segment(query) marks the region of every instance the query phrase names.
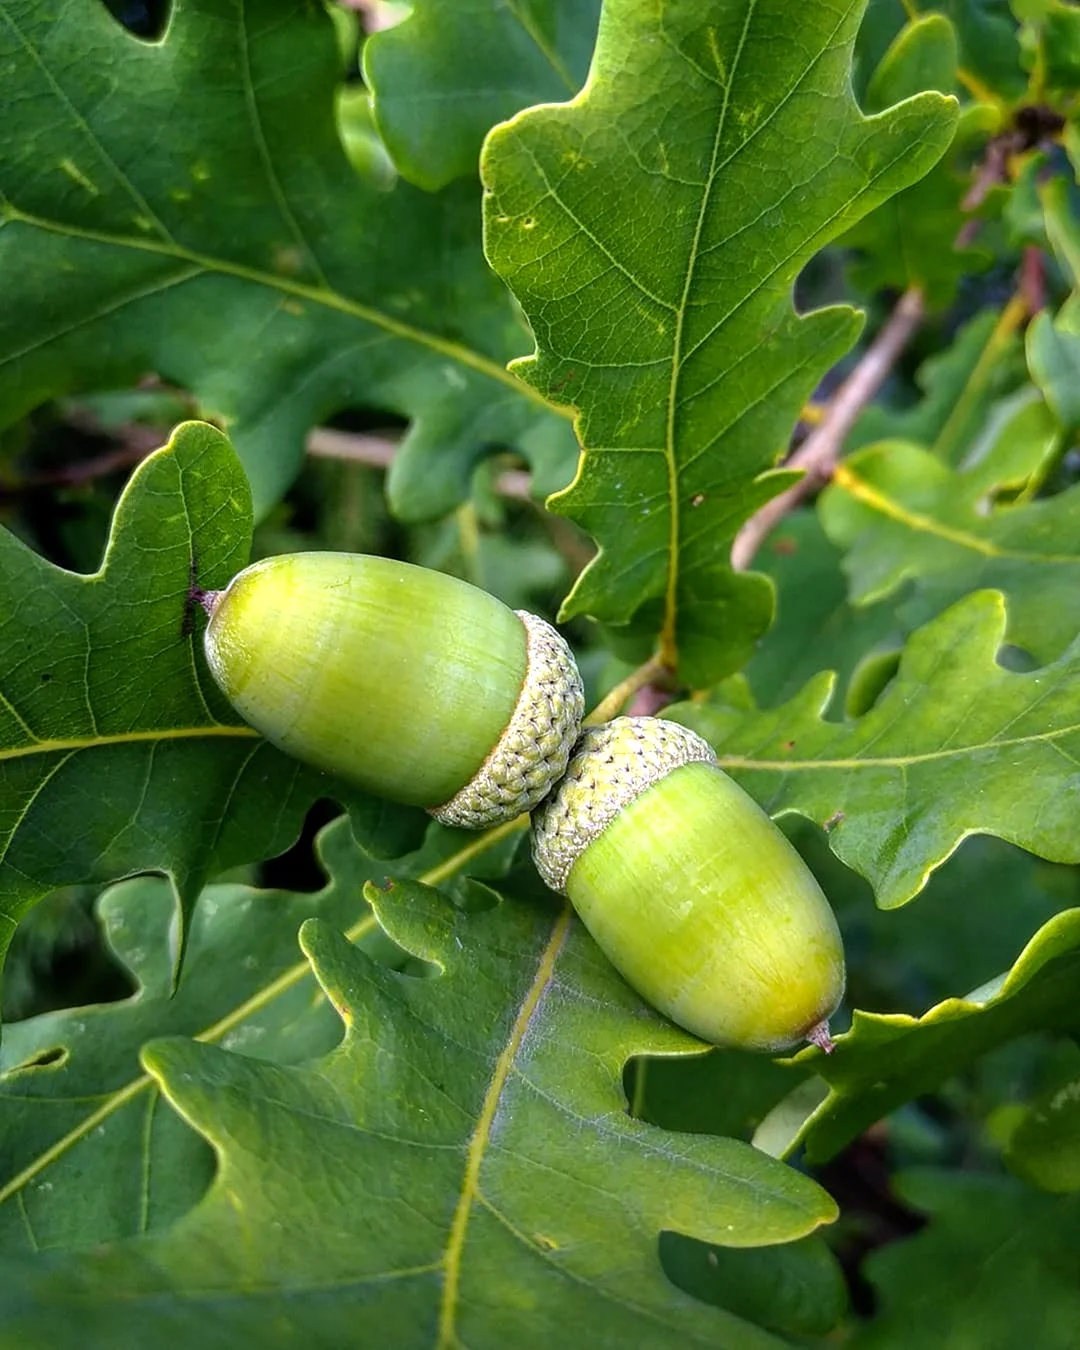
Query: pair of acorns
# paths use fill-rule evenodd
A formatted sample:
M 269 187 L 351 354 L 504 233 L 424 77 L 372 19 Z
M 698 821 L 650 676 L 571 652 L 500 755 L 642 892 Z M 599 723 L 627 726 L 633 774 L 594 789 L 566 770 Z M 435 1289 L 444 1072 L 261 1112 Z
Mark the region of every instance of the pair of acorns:
M 224 590 L 199 596 L 210 616 L 204 645 L 213 677 L 244 719 L 281 750 L 386 798 L 425 807 L 444 824 L 481 830 L 532 811 L 533 857 L 546 885 L 569 898 L 594 939 L 632 987 L 679 1025 L 711 1043 L 774 1052 L 806 1038 L 829 1049 L 827 1021 L 844 992 L 841 936 L 825 897 L 794 848 L 758 805 L 719 768 L 708 742 L 676 723 L 649 717 L 623 717 L 582 731 L 583 685 L 571 650 L 551 625 L 453 577 L 385 558 L 332 552 L 275 556 L 246 568 Z

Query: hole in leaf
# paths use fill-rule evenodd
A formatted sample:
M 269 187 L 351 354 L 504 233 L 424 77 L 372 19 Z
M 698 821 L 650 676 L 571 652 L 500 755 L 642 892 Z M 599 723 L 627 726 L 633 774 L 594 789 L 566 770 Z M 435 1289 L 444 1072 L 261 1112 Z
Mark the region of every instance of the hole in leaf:
M 891 1187 L 886 1136 L 878 1129 L 869 1131 L 849 1145 L 844 1151 L 815 1173 L 815 1177 L 841 1206 L 845 1216 L 852 1215 L 854 1220 L 844 1233 L 835 1235 L 830 1243 L 842 1267 L 852 1308 L 863 1317 L 872 1316 L 877 1307 L 877 1292 L 863 1273 L 863 1261 L 874 1251 L 915 1233 L 925 1226 L 925 1218 L 909 1209 L 896 1199 Z
M 104 6 L 115 20 L 129 33 L 145 41 L 152 42 L 160 40 L 167 25 L 171 9 L 171 0 L 102 0 Z
M 61 1065 L 66 1062 L 69 1056 L 68 1048 L 61 1046 L 53 1046 L 40 1052 L 8 1070 L 9 1073 L 18 1073 Z
M 1040 663 L 1025 649 L 1010 643 L 1005 643 L 999 649 L 996 655 L 997 664 L 1010 672 L 1022 674 L 1027 673 L 1039 668 Z

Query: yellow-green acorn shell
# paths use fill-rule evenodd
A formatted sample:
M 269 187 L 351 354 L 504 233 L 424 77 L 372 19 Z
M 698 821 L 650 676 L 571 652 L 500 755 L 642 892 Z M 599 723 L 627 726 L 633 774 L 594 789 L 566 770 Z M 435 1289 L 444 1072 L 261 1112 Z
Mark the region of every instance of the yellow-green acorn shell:
M 583 713 L 583 688 L 571 652 L 557 632 L 537 616 L 514 612 L 487 593 L 453 577 L 394 560 L 364 555 L 324 552 L 278 555 L 245 568 L 224 591 L 209 597 L 205 652 L 216 682 L 246 721 L 282 750 L 381 796 L 425 807 L 447 824 L 483 829 L 531 809 L 563 771 Z
M 623 717 L 583 732 L 564 777 L 533 816 L 533 852 L 538 868 L 549 887 L 567 895 L 594 939 L 631 986 L 678 1025 L 715 1044 L 776 1053 L 808 1037 L 828 1046 L 827 1021 L 842 998 L 845 977 L 842 943 L 833 912 L 806 864 L 764 811 L 718 767 L 711 746 L 690 730 L 660 719 Z

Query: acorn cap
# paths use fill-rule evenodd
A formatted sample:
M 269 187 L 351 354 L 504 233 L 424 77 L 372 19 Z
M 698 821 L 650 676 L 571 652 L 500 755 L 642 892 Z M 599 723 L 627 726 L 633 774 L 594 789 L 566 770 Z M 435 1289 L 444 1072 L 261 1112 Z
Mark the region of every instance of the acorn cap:
M 720 768 L 708 743 L 679 725 L 652 718 L 622 718 L 583 733 L 566 774 L 534 815 L 534 858 L 548 886 L 565 893 L 601 950 L 640 995 L 682 1027 L 711 1043 L 774 1053 L 806 1038 L 829 1050 L 827 1020 L 840 1001 L 844 986 L 843 946 L 835 918 L 818 883 L 794 847 L 761 807 Z
M 514 712 L 493 749 L 472 780 L 445 804 L 430 812 L 443 825 L 479 829 L 532 810 L 565 771 L 584 713 L 584 687 L 571 648 L 550 624 L 538 617 L 520 609 L 515 613 L 526 629 L 527 669 Z
M 609 722 L 585 729 L 575 745 L 563 777 L 533 815 L 533 859 L 543 880 L 553 890 L 563 895 L 571 868 L 590 843 L 602 833 L 621 811 L 646 789 L 682 765 L 694 762 L 717 763 L 716 756 L 709 743 L 696 733 L 676 723 L 649 717 L 619 717 Z

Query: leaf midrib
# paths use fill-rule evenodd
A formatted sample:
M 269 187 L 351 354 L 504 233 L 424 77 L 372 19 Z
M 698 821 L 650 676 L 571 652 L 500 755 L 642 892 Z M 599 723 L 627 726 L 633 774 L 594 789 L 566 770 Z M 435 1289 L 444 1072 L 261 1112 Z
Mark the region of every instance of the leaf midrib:
M 115 745 L 211 737 L 258 738 L 260 734 L 249 726 L 214 723 L 200 726 L 141 730 L 104 735 L 38 740 L 28 745 L 0 748 L 0 762 L 35 756 L 101 748 Z
M 1032 552 L 1003 548 L 992 541 L 966 531 L 949 526 L 932 516 L 908 508 L 894 498 L 888 496 L 859 476 L 848 466 L 840 464 L 834 472 L 834 484 L 870 509 L 900 524 L 913 532 L 928 534 L 991 559 L 1019 561 L 1051 565 L 1080 565 L 1080 554 L 1061 554 Z
M 678 669 L 678 596 L 680 569 L 679 548 L 681 528 L 679 478 L 680 472 L 675 443 L 675 417 L 679 404 L 678 391 L 684 363 L 706 342 L 801 249 L 813 245 L 813 239 L 803 241 L 726 315 L 684 356 L 682 352 L 683 329 L 699 255 L 700 239 L 716 179 L 774 120 L 820 62 L 829 44 L 824 44 L 749 137 L 732 151 L 722 163 L 717 161 L 728 109 L 729 100 L 758 0 L 749 0 L 742 32 L 734 55 L 721 109 L 711 158 L 709 175 L 703 187 L 702 201 L 688 260 L 681 301 L 677 307 L 671 374 L 667 404 L 664 452 L 668 468 L 670 503 L 669 565 L 665 593 L 664 618 L 659 637 L 659 657 L 669 669 Z M 860 198 L 891 165 L 891 161 L 877 172 L 854 199 Z M 821 226 L 818 235 L 851 204 L 846 202 Z M 829 36 L 830 45 L 846 17 L 842 13 Z
M 572 911 L 567 903 L 563 908 L 538 963 L 535 976 L 523 999 L 508 1039 L 496 1062 L 467 1151 L 466 1164 L 460 1195 L 452 1220 L 443 1259 L 444 1277 L 435 1350 L 453 1350 L 457 1346 L 456 1323 L 462 1261 L 470 1216 L 479 1196 L 479 1177 L 491 1132 L 505 1086 L 533 1016 L 554 975 L 554 969 L 569 927 Z
M 535 405 L 570 420 L 573 415 L 569 409 L 552 405 L 539 393 L 513 375 L 506 367 L 466 346 L 390 316 L 375 308 L 356 301 L 328 287 L 315 286 L 192 250 L 174 242 L 119 235 L 74 226 L 28 213 L 5 201 L 0 208 L 0 225 L 21 224 L 64 237 L 112 247 L 167 257 L 194 267 L 204 273 L 228 276 L 339 312 L 377 328 L 395 337 L 441 355 L 505 386 Z
M 679 477 L 680 468 L 676 451 L 675 420 L 684 359 L 682 349 L 686 318 L 699 255 L 701 240 L 718 171 L 718 159 L 732 91 L 757 1 L 750 0 L 718 116 L 707 179 L 703 189 L 680 300 L 677 306 L 665 424 L 664 454 L 668 472 L 670 507 L 669 532 L 669 553 L 664 622 L 659 636 L 659 656 L 664 665 L 673 670 L 678 669 L 678 644 L 677 629 L 680 531 L 681 527 Z
M 952 758 L 961 758 L 986 752 L 1041 743 L 1051 743 L 1080 732 L 1080 722 L 1067 726 L 1025 736 L 973 743 L 953 748 L 922 752 L 905 756 L 858 757 L 793 761 L 765 760 L 732 755 L 718 755 L 717 762 L 724 769 L 796 772 L 818 770 L 847 770 L 865 768 L 904 768 Z

